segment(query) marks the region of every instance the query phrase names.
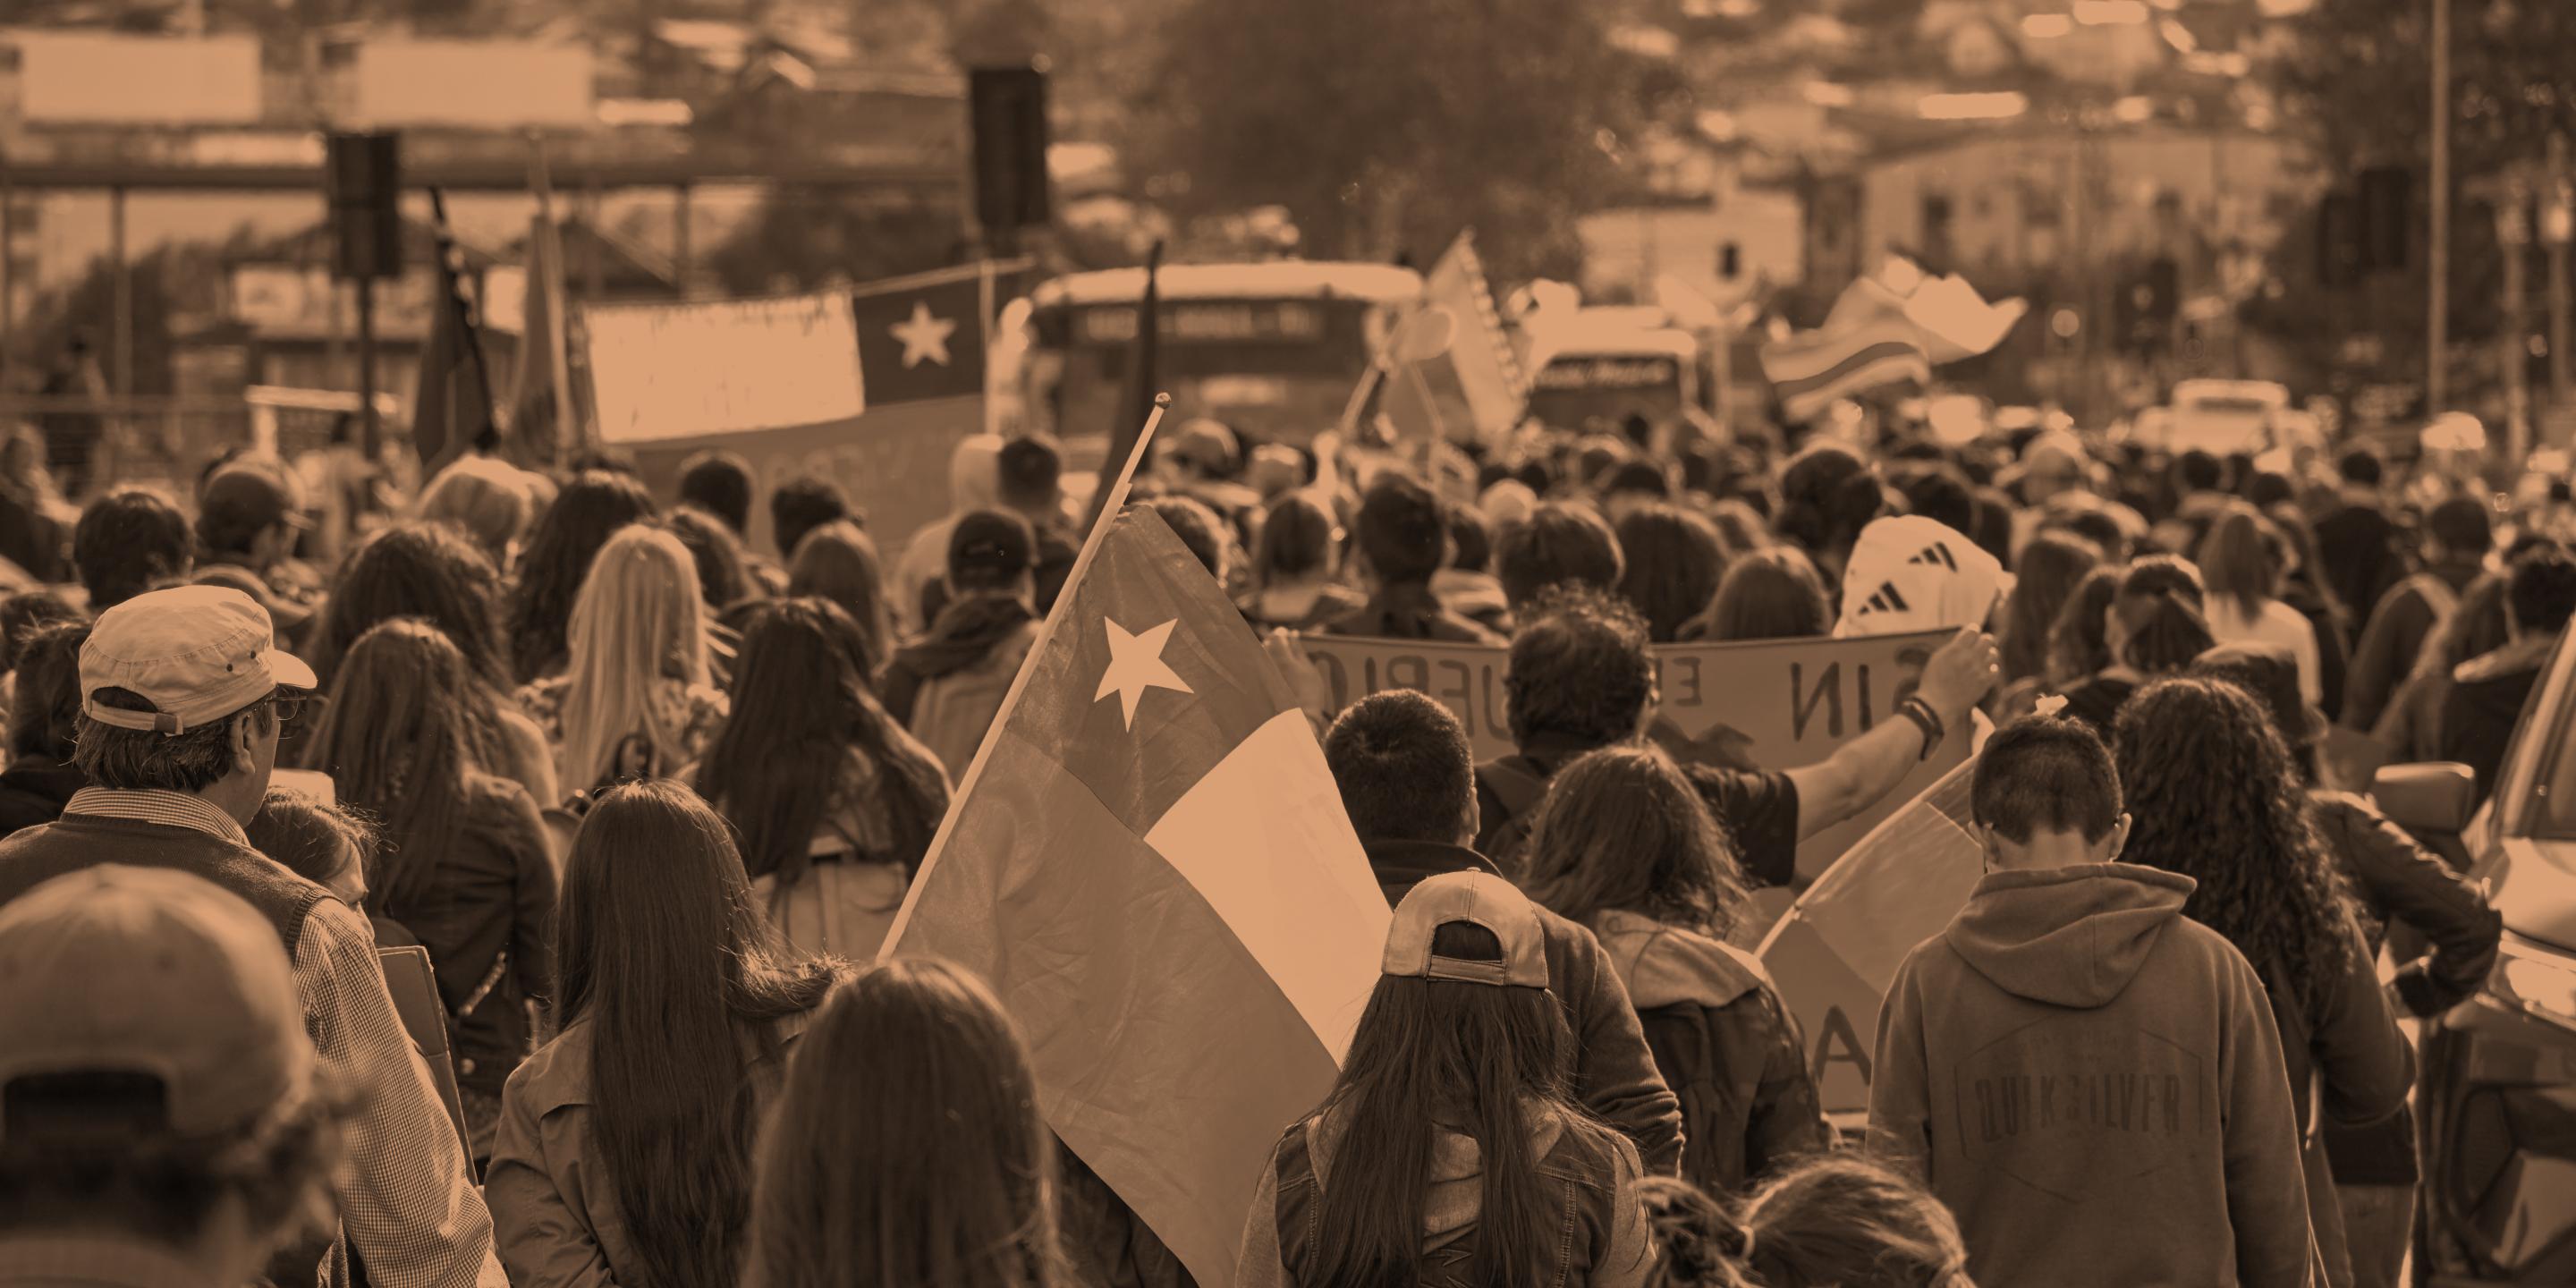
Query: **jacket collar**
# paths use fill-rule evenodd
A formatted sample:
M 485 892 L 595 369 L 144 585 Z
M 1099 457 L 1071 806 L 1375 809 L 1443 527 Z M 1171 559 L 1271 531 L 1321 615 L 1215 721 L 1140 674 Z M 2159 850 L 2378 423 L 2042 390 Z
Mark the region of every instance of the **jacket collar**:
M 1364 851 L 1390 905 L 1397 904 L 1413 886 L 1431 877 L 1453 872 L 1474 871 L 1503 876 L 1499 868 L 1487 857 L 1463 845 L 1381 838 L 1362 841 Z
M 121 790 L 87 786 L 73 795 L 66 805 L 65 814 L 139 821 L 209 834 L 244 848 L 252 848 L 240 823 L 222 809 L 194 794 L 163 790 Z

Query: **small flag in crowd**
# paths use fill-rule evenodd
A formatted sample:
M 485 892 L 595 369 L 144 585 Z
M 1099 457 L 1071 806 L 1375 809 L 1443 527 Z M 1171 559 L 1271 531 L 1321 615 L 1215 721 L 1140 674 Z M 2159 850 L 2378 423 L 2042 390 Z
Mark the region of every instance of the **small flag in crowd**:
M 434 475 L 457 456 L 472 450 L 495 431 L 492 390 L 481 346 L 480 329 L 461 288 L 456 263 L 457 252 L 446 217 L 442 192 L 431 190 L 436 281 L 431 332 L 421 358 L 414 403 L 413 440 L 425 477 Z
M 1299 702 L 1226 597 L 1156 514 L 1139 506 L 1119 513 L 1098 533 L 971 768 L 889 939 L 886 955 L 937 955 L 987 976 L 1029 1040 L 1047 1119 L 1066 1144 L 1125 1200 L 1203 1285 L 1232 1283 L 1237 1239 L 1260 1172 L 1281 1130 L 1323 1100 L 1375 979 L 1390 913 L 1340 805 L 1338 793 Z
M 1446 310 L 1460 329 L 1446 353 L 1446 362 L 1433 362 L 1435 388 L 1450 384 L 1468 407 L 1478 434 L 1490 440 L 1508 435 L 1519 422 L 1531 385 L 1504 327 L 1483 265 L 1474 247 L 1472 230 L 1462 231 L 1425 278 L 1425 305 Z
M 1971 895 L 1983 869 L 1980 848 L 1969 829 L 1973 757 L 1881 823 L 1822 874 L 1772 929 L 1758 950 L 1791 1013 L 1801 1018 L 1825 1110 L 1836 1115 L 1865 1114 L 1878 1011 L 1900 964 L 1915 946 L 1943 932 Z
M 2027 311 L 2027 303 L 2017 298 L 1990 305 L 1963 279 L 1956 276 L 1929 277 L 1903 256 L 1891 256 L 1878 274 L 1854 280 L 1838 298 L 1822 326 L 1764 346 L 1761 360 L 1790 421 L 1810 420 L 1835 402 L 1906 382 L 1929 384 L 1932 368 L 1992 351 Z
M 551 465 L 588 439 L 589 418 L 575 390 L 568 316 L 570 312 L 560 229 L 553 212 L 551 184 L 541 144 L 532 144 L 531 183 L 538 205 L 527 244 L 523 320 L 508 430 L 513 458 L 523 466 Z
M 1002 304 L 1023 292 L 1031 280 L 1031 260 L 978 263 L 864 284 L 850 290 L 866 401 L 871 407 L 932 398 L 982 396 L 985 392 L 988 344 L 987 325 Z

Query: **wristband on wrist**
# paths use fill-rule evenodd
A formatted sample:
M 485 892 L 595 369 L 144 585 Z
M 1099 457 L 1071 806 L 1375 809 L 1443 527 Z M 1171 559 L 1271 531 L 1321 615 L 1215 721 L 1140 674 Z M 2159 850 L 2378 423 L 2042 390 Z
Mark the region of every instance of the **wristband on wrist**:
M 1939 748 L 1945 737 L 1945 727 L 1938 715 L 1918 696 L 1910 696 L 1897 707 L 1897 714 L 1913 722 L 1923 736 L 1923 746 L 1917 759 L 1928 759 Z

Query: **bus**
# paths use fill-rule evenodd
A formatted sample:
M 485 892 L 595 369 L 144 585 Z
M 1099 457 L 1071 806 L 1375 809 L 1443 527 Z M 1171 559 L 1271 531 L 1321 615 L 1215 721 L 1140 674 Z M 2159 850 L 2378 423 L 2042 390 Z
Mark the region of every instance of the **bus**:
M 1277 262 L 1164 266 L 1159 272 L 1157 383 L 1172 394 L 1171 424 L 1199 416 L 1217 419 L 1249 441 L 1304 445 L 1336 425 L 1402 310 L 1421 299 L 1424 279 L 1413 270 L 1385 264 L 1281 261 Z M 1031 291 L 1022 331 L 997 350 L 997 382 L 1025 428 L 1053 433 L 1081 454 L 1101 449 L 1124 407 L 1146 276 L 1141 268 L 1067 274 Z
M 1550 318 L 1540 313 L 1524 319 L 1525 361 L 1534 372 L 1527 414 L 1554 429 L 1576 432 L 1617 432 L 1628 417 L 1638 414 L 1662 431 L 1687 423 L 1710 429 L 1714 379 L 1697 335 L 1662 322 L 1661 310 L 1626 308 L 1583 308 L 1569 317 Z

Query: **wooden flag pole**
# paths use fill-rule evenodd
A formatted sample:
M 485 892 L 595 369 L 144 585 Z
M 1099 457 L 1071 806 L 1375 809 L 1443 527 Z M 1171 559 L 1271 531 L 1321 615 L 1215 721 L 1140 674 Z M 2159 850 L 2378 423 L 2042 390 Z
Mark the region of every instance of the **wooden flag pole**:
M 1067 614 L 1109 528 L 1123 508 L 1134 477 L 1172 400 L 1169 392 L 1157 392 L 1150 412 L 1077 556 L 1064 585 L 1020 667 L 956 790 L 877 955 L 879 964 L 893 959 L 920 897 L 957 823 L 960 805 L 970 797 L 985 768 L 997 740 L 1011 718 L 1034 671 L 1034 662 L 1044 655 Z

